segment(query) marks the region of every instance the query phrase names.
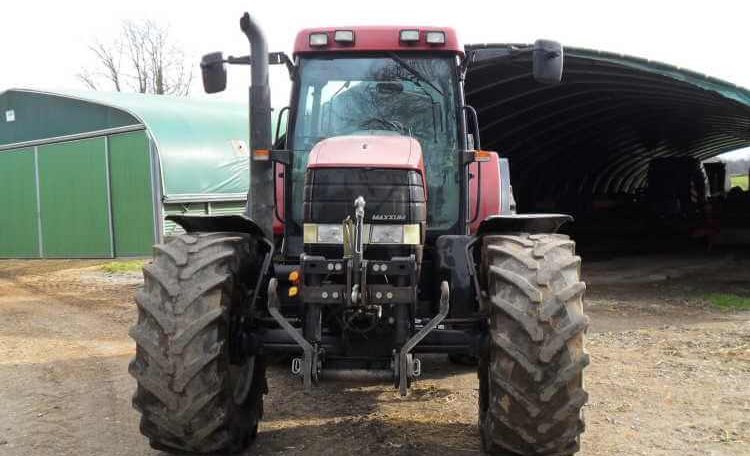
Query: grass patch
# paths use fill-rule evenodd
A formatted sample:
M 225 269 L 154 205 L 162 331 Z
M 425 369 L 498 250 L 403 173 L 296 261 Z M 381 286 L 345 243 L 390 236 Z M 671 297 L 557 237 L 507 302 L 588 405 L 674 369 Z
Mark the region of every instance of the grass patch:
M 748 177 L 747 175 L 741 176 L 735 176 L 731 177 L 731 186 L 733 187 L 738 186 L 742 188 L 744 190 L 748 190 Z
M 108 273 L 117 273 L 140 272 L 142 268 L 145 264 L 147 260 L 128 260 L 126 261 L 115 261 L 104 264 L 100 267 L 101 270 Z
M 718 293 L 716 294 L 711 294 L 706 296 L 705 299 L 715 307 L 724 310 L 750 310 L 750 297 L 744 297 L 733 294 L 728 294 Z

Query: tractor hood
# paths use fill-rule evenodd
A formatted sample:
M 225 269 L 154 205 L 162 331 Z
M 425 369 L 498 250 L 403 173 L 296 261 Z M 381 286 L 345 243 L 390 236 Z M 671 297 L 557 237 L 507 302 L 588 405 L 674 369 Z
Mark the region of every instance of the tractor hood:
M 373 135 L 356 135 L 335 137 L 323 140 L 314 146 L 309 157 L 308 168 L 371 168 L 404 169 L 418 171 L 424 176 L 424 168 L 422 152 L 419 142 L 413 138 L 399 135 Z
M 419 142 L 413 138 L 385 132 L 371 132 L 374 134 L 335 137 L 321 141 L 314 146 L 309 157 L 304 187 L 303 214 L 304 223 L 340 225 L 347 217 L 355 217 L 353 201 L 359 196 L 366 200 L 365 220 L 366 224 L 424 224 L 426 220 L 427 189 L 425 184 L 423 159 Z

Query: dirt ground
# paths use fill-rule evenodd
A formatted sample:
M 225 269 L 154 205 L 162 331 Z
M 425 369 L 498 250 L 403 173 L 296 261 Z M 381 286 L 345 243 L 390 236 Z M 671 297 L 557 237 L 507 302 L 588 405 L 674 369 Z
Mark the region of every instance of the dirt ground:
M 699 259 L 688 257 L 633 258 L 586 263 L 584 272 L 589 284 L 586 307 L 592 321 L 586 346 L 593 360 L 586 373 L 590 401 L 586 408 L 587 428 L 581 454 L 588 456 L 645 455 L 750 455 L 750 312 L 724 312 L 711 309 L 702 297 L 711 292 L 728 292 L 750 297 L 750 261 L 739 254 L 725 254 Z M 138 433 L 138 416 L 129 403 L 135 384 L 126 369 L 135 347 L 126 332 L 136 316 L 132 296 L 140 282 L 138 275 L 119 274 L 109 275 L 99 271 L 97 261 L 0 261 L 0 454 L 8 456 L 49 455 L 158 455 Z M 477 418 L 477 383 L 475 371 L 449 364 L 443 357 L 432 356 L 423 358 L 424 376 L 404 400 L 388 385 L 337 382 L 324 384 L 309 395 L 302 394 L 300 381 L 289 376 L 287 366 L 274 366 L 270 372 L 270 388 L 259 438 L 250 455 L 480 455 Z

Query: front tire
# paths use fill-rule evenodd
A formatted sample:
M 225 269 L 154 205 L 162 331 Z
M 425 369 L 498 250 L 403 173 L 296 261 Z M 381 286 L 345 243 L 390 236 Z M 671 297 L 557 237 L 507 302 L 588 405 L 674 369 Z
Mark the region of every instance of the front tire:
M 489 325 L 479 363 L 479 423 L 483 446 L 486 454 L 496 456 L 570 456 L 580 449 L 580 435 L 584 430 L 582 408 L 588 397 L 583 388 L 583 370 L 590 360 L 584 349 L 584 333 L 589 322 L 583 311 L 584 283 L 580 281 L 580 257 L 574 255 L 574 243 L 567 236 L 555 234 L 488 235 L 484 239 L 482 254 L 482 275 L 485 286 Z
M 231 359 L 232 328 L 252 289 L 253 272 L 262 258 L 258 258 L 257 246 L 249 235 L 237 233 L 200 233 L 180 236 L 168 243 L 154 246 L 154 261 L 144 267 L 144 287 L 136 296 L 139 320 L 129 333 L 136 342 L 136 356 L 128 369 L 138 382 L 133 401 L 134 407 L 141 412 L 140 428 L 153 447 L 161 450 L 210 454 L 229 454 L 241 451 L 252 443 L 256 436 L 258 423 L 262 415 L 262 400 L 267 388 L 264 362 L 260 356 L 249 356 L 242 359 Z

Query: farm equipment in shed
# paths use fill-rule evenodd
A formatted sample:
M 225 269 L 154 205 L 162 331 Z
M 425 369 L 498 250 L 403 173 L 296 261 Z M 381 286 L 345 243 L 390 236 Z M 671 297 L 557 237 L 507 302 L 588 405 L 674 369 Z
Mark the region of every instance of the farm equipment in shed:
M 583 333 L 588 323 L 581 306 L 585 286 L 580 280 L 580 261 L 569 238 L 554 232 L 571 217 L 560 215 L 515 214 L 507 162 L 494 153 L 481 150 L 476 112 L 464 103 L 463 82 L 467 65 L 480 65 L 483 60 L 533 53 L 533 75 L 542 83 L 560 82 L 564 52 L 559 44 L 548 41 L 510 51 L 483 45 L 463 52 L 452 29 L 428 27 L 368 27 L 305 29 L 297 35 L 293 59 L 281 53 L 269 54 L 260 28 L 246 13 L 240 24 L 252 47 L 250 56 L 225 58 L 221 53 L 208 54 L 201 62 L 205 89 L 213 94 L 226 88 L 226 63 L 251 65 L 250 109 L 251 145 L 248 216 L 172 216 L 187 233 L 154 248 L 154 260 L 144 268 L 145 285 L 136 298 L 140 316 L 131 333 L 138 347 L 130 369 L 138 384 L 133 403 L 141 413 L 141 430 L 154 447 L 168 451 L 221 455 L 241 451 L 255 440 L 266 391 L 266 359 L 273 354 L 292 355 L 291 369 L 307 391 L 333 370 L 365 371 L 389 378 L 404 396 L 422 371 L 417 353 L 443 353 L 458 361 L 478 363 L 479 389 L 479 424 L 484 450 L 491 455 L 570 455 L 578 451 L 583 424 L 581 409 L 586 401 L 582 371 L 589 360 L 583 349 Z M 286 65 L 294 79 L 286 133 L 272 145 L 268 62 Z

